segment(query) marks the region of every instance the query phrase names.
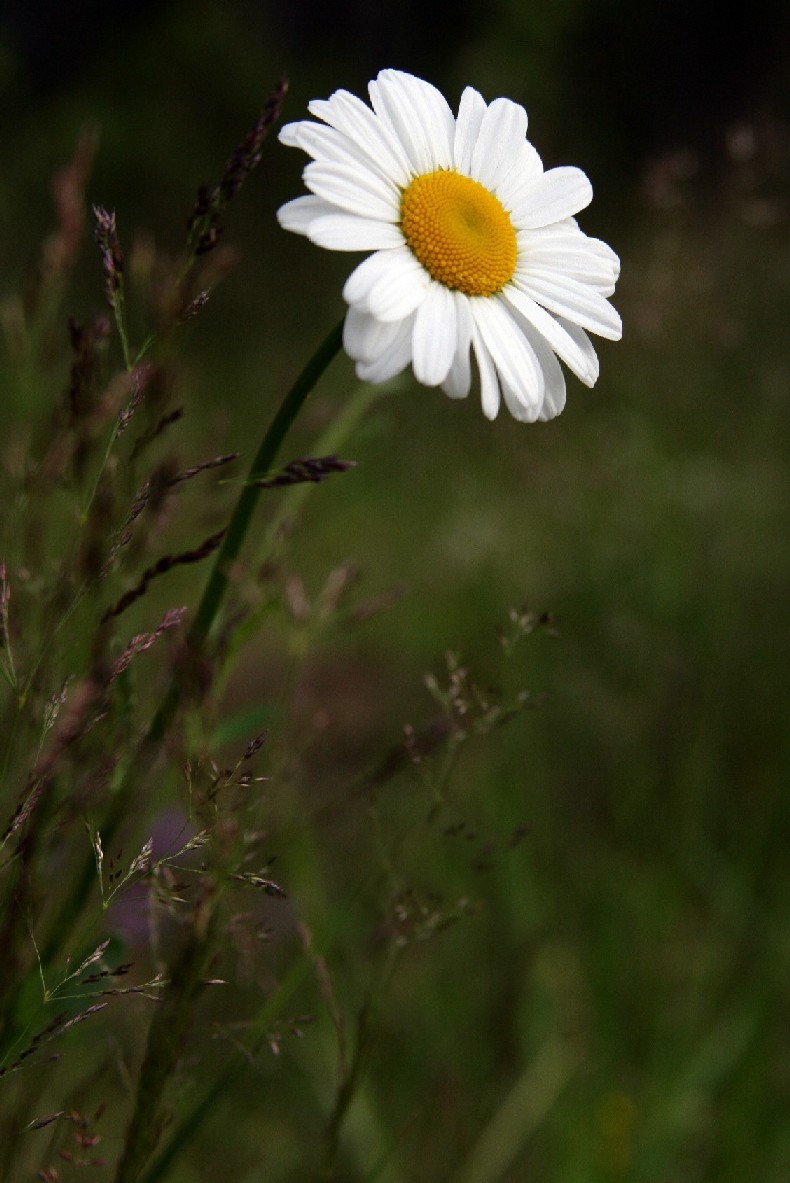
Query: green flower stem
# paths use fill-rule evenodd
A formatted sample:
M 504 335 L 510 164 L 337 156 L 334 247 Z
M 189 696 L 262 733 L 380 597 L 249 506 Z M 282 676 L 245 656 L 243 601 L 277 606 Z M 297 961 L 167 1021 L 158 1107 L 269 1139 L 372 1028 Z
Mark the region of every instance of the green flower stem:
M 248 478 L 233 511 L 224 539 L 187 638 L 190 652 L 199 652 L 208 636 L 227 589 L 229 568 L 238 557 L 261 492 L 253 482 L 267 474 L 288 431 L 305 401 L 342 346 L 342 321 L 332 331 L 317 349 L 291 387 L 270 425 L 253 460 Z M 101 827 L 102 841 L 109 844 L 125 816 L 128 794 L 154 756 L 180 701 L 181 687 L 178 680 L 174 678 L 145 735 L 125 772 Z M 60 951 L 65 934 L 71 931 L 71 919 L 81 911 L 95 877 L 94 861 L 92 855 L 73 894 L 61 909 L 44 954 L 46 964 Z
M 301 407 L 323 373 L 342 347 L 342 320 L 321 344 L 294 383 L 280 407 L 266 434 L 252 463 L 249 475 L 232 515 L 211 576 L 205 590 L 189 635 L 189 643 L 196 647 L 202 645 L 208 635 L 227 588 L 229 568 L 238 556 L 259 498 L 262 489 L 254 483 L 268 474 L 281 445 Z
M 188 649 L 192 652 L 199 652 L 207 639 L 227 589 L 230 569 L 239 555 L 262 490 L 254 483 L 268 474 L 282 443 L 303 404 L 326 369 L 342 347 L 342 320 L 326 338 L 299 375 L 283 401 L 262 441 L 250 468 L 249 474 L 235 507 L 195 617 L 187 636 Z M 175 680 L 152 722 L 148 735 L 150 741 L 157 742 L 162 738 L 180 698 L 179 684 Z

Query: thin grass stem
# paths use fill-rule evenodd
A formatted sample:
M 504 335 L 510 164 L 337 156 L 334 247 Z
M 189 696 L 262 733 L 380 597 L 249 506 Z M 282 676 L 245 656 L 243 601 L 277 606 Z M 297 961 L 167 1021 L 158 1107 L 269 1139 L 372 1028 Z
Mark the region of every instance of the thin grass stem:
M 251 465 L 248 477 L 238 499 L 187 639 L 188 648 L 194 653 L 200 652 L 215 620 L 228 586 L 230 567 L 237 559 L 249 528 L 262 489 L 253 483 L 270 471 L 279 450 L 300 409 L 331 362 L 342 347 L 342 321 L 331 332 L 321 344 L 293 383 L 265 434 Z M 182 688 L 175 676 L 135 754 L 131 759 L 102 826 L 102 840 L 109 845 L 125 816 L 128 795 L 155 754 L 181 699 Z M 95 875 L 94 858 L 85 864 L 80 880 L 53 927 L 44 957 L 46 963 L 59 951 L 64 933 L 69 932 L 72 919 L 83 907 Z

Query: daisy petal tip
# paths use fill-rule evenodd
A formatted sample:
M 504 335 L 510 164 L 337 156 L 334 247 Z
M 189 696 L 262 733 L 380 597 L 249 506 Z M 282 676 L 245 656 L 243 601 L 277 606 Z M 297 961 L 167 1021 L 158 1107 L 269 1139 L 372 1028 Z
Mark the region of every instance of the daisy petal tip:
M 296 198 L 279 207 L 275 216 L 281 228 L 302 234 L 307 234 L 307 220 L 304 214 L 304 198 Z
M 286 146 L 297 146 L 297 139 L 294 130 L 297 125 L 294 122 L 283 125 L 280 129 L 277 137 L 279 142 Z

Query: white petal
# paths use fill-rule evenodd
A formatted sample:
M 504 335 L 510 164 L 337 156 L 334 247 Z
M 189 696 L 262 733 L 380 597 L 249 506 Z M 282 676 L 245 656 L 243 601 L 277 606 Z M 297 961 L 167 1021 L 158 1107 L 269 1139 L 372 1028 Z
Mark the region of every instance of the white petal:
M 411 358 L 412 318 L 407 318 L 398 324 L 397 329 L 386 346 L 376 358 L 357 363 L 356 370 L 358 377 L 362 380 L 376 384 L 387 381 L 405 369 Z
M 523 401 L 521 391 L 508 383 L 500 373 L 500 380 L 503 398 L 506 406 L 513 418 L 520 422 L 535 422 L 539 415 L 540 409 L 544 401 L 542 397 L 540 405 Z
M 306 126 L 313 126 L 310 121 L 296 121 L 283 125 L 278 132 L 278 140 L 286 146 L 293 147 L 302 147 L 299 138 L 301 130 Z
M 507 210 L 511 211 L 522 200 L 523 194 L 543 175 L 543 164 L 537 151 L 530 141 L 525 139 L 514 152 L 512 169 L 498 181 L 496 195 Z
M 569 219 L 551 226 L 517 232 L 517 239 L 520 267 L 528 268 L 533 264 L 540 268 L 555 269 L 600 287 L 613 285 L 619 276 L 620 266 L 619 258 L 609 246 L 598 239 L 587 237 Z
M 592 187 L 587 177 L 580 169 L 572 167 L 559 167 L 547 171 L 525 190 L 510 212 L 515 229 L 529 229 L 547 226 L 563 219 L 587 206 L 592 198 Z
M 541 421 L 548 421 L 562 412 L 566 402 L 566 386 L 565 379 L 562 369 L 553 352 L 539 335 L 535 334 L 530 336 L 530 341 L 537 357 L 545 378 L 544 398 L 537 418 Z
M 393 251 L 389 259 L 387 269 L 383 270 L 368 292 L 367 299 L 367 307 L 371 314 L 384 321 L 399 320 L 411 314 L 423 301 L 432 282 L 429 275 L 414 258 L 408 250 Z
M 523 231 L 517 237 L 519 256 L 519 274 L 526 276 L 533 270 L 542 273 L 553 271 L 558 277 L 567 276 L 599 288 L 612 287 L 616 277 L 610 260 L 587 248 L 584 236 L 579 233 L 575 236 L 575 240 L 559 239 L 555 242 L 538 239 L 539 231 Z
M 441 284 L 432 281 L 424 299 L 417 309 L 414 323 L 412 363 L 416 379 L 426 386 L 435 386 L 445 381 L 449 372 L 457 346 L 456 320 L 456 306 L 452 292 Z
M 380 72 L 375 82 L 369 83 L 369 91 L 373 107 L 377 115 L 388 124 L 401 143 L 416 174 L 451 167 L 454 117 L 443 95 L 432 85 L 411 75 L 395 70 L 385 70 Z
M 468 395 L 471 384 L 471 370 L 470 347 L 473 324 L 469 298 L 461 292 L 454 292 L 456 311 L 456 350 L 446 379 L 442 384 L 442 388 L 451 398 L 463 398 Z
M 346 91 L 338 90 L 327 100 L 314 100 L 307 106 L 312 114 L 348 137 L 356 146 L 381 164 L 382 169 L 398 185 L 406 184 L 410 175 L 410 166 L 404 150 L 390 130 L 360 98 Z
M 376 252 L 358 265 L 348 278 L 343 289 L 343 298 L 350 304 L 385 321 L 399 320 L 413 312 L 424 296 L 430 283 L 430 278 L 408 249 L 402 245 L 396 249 Z
M 351 272 L 344 285 L 342 295 L 349 305 L 356 306 L 368 313 L 368 297 L 372 288 L 379 279 L 388 274 L 394 257 L 400 251 L 404 251 L 409 257 L 413 258 L 407 248 L 402 247 L 389 250 L 376 252 L 365 259 Z
M 308 120 L 286 125 L 282 130 L 279 137 L 286 146 L 298 148 L 322 163 L 340 165 L 352 170 L 359 168 L 371 173 L 385 183 L 389 191 L 397 195 L 399 190 L 391 169 L 383 168 L 382 157 L 375 158 L 341 132 L 332 127 Z
M 520 402 L 537 414 L 542 401 L 544 379 L 533 350 L 504 302 L 499 298 L 478 298 L 471 301 L 471 308 L 474 321 L 503 381 L 515 392 Z
M 484 99 L 474 88 L 467 87 L 462 94 L 454 134 L 453 160 L 455 169 L 461 173 L 469 175 L 473 153 L 483 117 L 487 108 Z
M 402 330 L 402 326 L 397 322 L 385 323 L 354 307 L 350 307 L 345 318 L 343 333 L 343 346 L 347 354 L 356 362 L 371 363 L 392 347 Z
M 559 280 L 567 277 L 597 290 L 614 290 L 614 282 L 608 265 L 598 261 L 591 257 L 585 258 L 577 253 L 560 251 L 554 252 L 547 251 L 535 252 L 529 251 L 529 264 L 518 267 L 517 275 L 527 280 L 532 273 L 539 276 L 551 273 Z
M 505 98 L 498 98 L 489 105 L 482 119 L 479 135 L 472 155 L 470 175 L 492 191 L 496 190 L 499 183 L 513 168 L 514 158 L 525 139 L 527 126 L 527 114 L 523 107 Z
M 391 223 L 358 217 L 352 214 L 335 210 L 313 220 L 306 234 L 313 243 L 326 249 L 356 251 L 378 250 L 401 246 L 403 241 L 399 228 Z
M 622 336 L 622 324 L 618 313 L 600 294 L 588 287 L 569 278 L 559 277 L 547 271 L 540 273 L 533 271 L 523 279 L 520 272 L 514 279 L 515 285 L 534 300 L 549 310 L 600 336 L 617 341 Z
M 567 218 L 553 224 L 521 232 L 531 241 L 537 243 L 572 243 L 581 240 L 587 240 L 587 236 L 582 233 L 575 218 Z
M 500 402 L 500 390 L 497 372 L 490 354 L 482 339 L 476 324 L 473 323 L 471 339 L 480 376 L 481 396 L 481 404 L 484 415 L 491 420 L 495 419 L 498 413 Z
M 577 346 L 587 358 L 591 376 L 590 386 L 594 385 L 599 376 L 600 364 L 595 348 L 585 330 L 562 317 L 557 317 L 558 321 L 568 334 L 575 342 Z
M 330 159 L 346 159 L 355 158 L 354 154 L 359 151 L 350 140 L 335 129 L 310 120 L 304 120 L 287 124 L 280 130 L 278 138 L 285 146 L 298 148 L 315 158 Z
M 302 235 L 308 236 L 315 221 L 321 217 L 336 213 L 335 207 L 315 196 L 309 195 L 292 199 L 279 208 L 276 215 L 279 223 L 283 228 Z
M 469 354 L 468 349 L 465 356 L 465 369 L 458 359 L 458 355 L 452 365 L 447 378 L 441 385 L 442 391 L 453 399 L 467 398 L 471 384 L 471 367 L 469 363 Z
M 306 165 L 303 174 L 304 182 L 316 195 L 348 212 L 361 216 L 396 223 L 399 219 L 399 200 L 397 190 L 365 168 L 318 162 Z
M 610 246 L 601 240 L 585 236 L 588 248 L 592 250 L 597 257 L 608 262 L 612 270 L 612 279 L 616 282 L 620 274 L 620 258 Z
M 392 271 L 378 282 L 368 298 L 368 309 L 382 321 L 399 321 L 405 316 L 410 316 L 426 296 L 430 282 L 429 274 L 418 265 L 409 264 Z
M 607 244 L 585 235 L 569 219 L 552 226 L 531 230 L 522 230 L 517 233 L 519 261 L 519 274 L 526 276 L 533 268 L 542 273 L 552 272 L 558 277 L 567 276 L 590 286 L 602 296 L 607 297 L 613 294 L 620 269 L 620 259 Z
M 552 348 L 582 382 L 589 386 L 593 385 L 597 376 L 597 365 L 592 368 L 588 351 L 580 347 L 581 346 L 553 316 L 517 287 L 511 284 L 504 289 L 503 296 L 549 344 Z

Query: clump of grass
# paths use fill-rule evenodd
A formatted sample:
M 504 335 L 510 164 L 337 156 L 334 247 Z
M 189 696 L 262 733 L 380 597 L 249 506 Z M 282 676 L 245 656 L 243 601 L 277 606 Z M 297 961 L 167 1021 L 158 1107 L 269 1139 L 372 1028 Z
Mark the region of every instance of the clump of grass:
M 412 879 L 406 867 L 413 843 L 438 840 L 461 751 L 515 717 L 531 700 L 482 688 L 457 654 L 448 655 L 446 676 L 425 678 L 434 712 L 321 798 L 309 789 L 309 755 L 294 734 L 296 671 L 334 630 L 357 626 L 396 601 L 386 588 L 360 600 L 354 567 L 336 567 L 312 605 L 288 562 L 283 522 L 316 486 L 355 467 L 337 454 L 371 397 L 360 392 L 317 442 L 315 452 L 275 467 L 281 444 L 303 401 L 338 349 L 339 329 L 332 331 L 282 403 L 243 481 L 236 473 L 240 450 L 193 456 L 181 433 L 191 408 L 176 398 L 181 352 L 210 302 L 225 211 L 258 164 L 286 94 L 280 84 L 213 186 L 201 187 L 189 218 L 181 259 L 154 258 L 138 291 L 113 211 L 93 205 L 97 287 L 108 306 L 82 324 L 62 311 L 89 224 L 86 196 L 94 141 L 84 140 L 56 185 L 58 223 L 27 297 L 7 299 L 2 316 L 10 355 L 11 416 L 0 459 L 4 513 L 0 541 L 0 959 L 0 1174 L 11 1182 L 32 1176 L 54 1183 L 81 1168 L 108 1168 L 116 1183 L 169 1178 L 233 1083 L 268 1055 L 286 1058 L 297 1041 L 308 1041 L 318 1011 L 329 1021 L 334 1066 L 321 1102 L 323 1130 L 315 1130 L 300 1170 L 343 1177 L 342 1131 L 362 1086 L 392 982 L 407 950 L 433 939 L 474 908 L 468 892 L 448 901 Z M 263 632 L 284 637 L 291 672 L 279 672 L 280 700 L 265 722 L 247 709 L 224 715 L 227 688 L 241 659 L 261 645 Z M 322 913 L 313 908 L 338 826 L 358 845 L 360 879 Z M 370 943 L 360 992 L 343 981 L 343 915 L 356 910 Z M 499 637 L 505 652 L 546 620 L 528 612 L 514 612 Z M 269 529 L 251 557 L 241 549 L 261 497 L 269 498 Z M 168 809 L 177 815 L 177 835 L 159 834 Z M 213 1032 L 224 1054 L 206 1050 Z

